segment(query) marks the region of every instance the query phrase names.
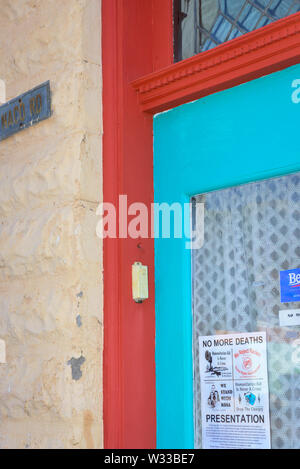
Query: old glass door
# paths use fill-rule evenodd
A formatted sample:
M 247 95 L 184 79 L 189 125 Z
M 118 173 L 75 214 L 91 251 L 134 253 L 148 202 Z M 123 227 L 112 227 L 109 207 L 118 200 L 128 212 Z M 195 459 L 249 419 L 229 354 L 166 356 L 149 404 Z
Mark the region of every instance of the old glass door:
M 187 104 L 154 117 L 154 191 L 156 204 L 178 204 L 184 209 L 193 200 L 193 206 L 202 205 L 202 215 L 195 219 L 198 210 L 192 209 L 190 232 L 180 237 L 175 229 L 169 237 L 158 236 L 155 241 L 157 415 L 157 443 L 160 448 L 201 448 L 201 402 L 198 341 L 199 336 L 217 335 L 264 331 L 267 336 L 268 393 L 270 405 L 271 445 L 275 448 L 298 448 L 300 444 L 299 376 L 300 372 L 299 355 L 300 326 L 281 326 L 279 311 L 300 307 L 298 302 L 282 303 L 280 297 L 279 272 L 299 268 L 299 185 L 300 155 L 299 126 L 300 106 L 295 98 L 295 84 L 300 77 L 299 65 L 287 69 Z M 189 249 L 192 230 L 199 230 L 203 238 L 203 245 L 197 249 Z
M 200 392 L 201 373 L 206 374 L 199 364 L 199 336 L 218 336 L 232 332 L 254 332 L 265 331 L 267 338 L 267 357 L 269 389 L 271 444 L 273 448 L 300 448 L 300 360 L 297 352 L 300 336 L 300 326 L 286 326 L 286 320 L 280 318 L 281 311 L 290 312 L 300 307 L 298 302 L 281 303 L 280 290 L 280 272 L 300 268 L 300 172 L 201 195 L 193 198 L 193 204 L 200 204 L 204 208 L 199 212 L 205 216 L 196 217 L 197 211 L 193 210 L 194 226 L 199 238 L 204 236 L 203 242 L 192 251 L 193 320 L 194 394 L 195 448 L 202 448 L 202 436 L 201 399 L 208 399 Z M 220 375 L 222 370 L 214 369 L 214 374 L 209 372 L 208 390 L 215 389 L 214 402 L 202 403 L 211 415 L 221 414 L 226 415 L 235 407 L 239 408 L 238 415 L 264 415 L 262 385 L 251 373 L 244 373 L 233 390 Z M 253 424 L 242 427 L 243 433 L 239 435 L 241 427 L 236 426 L 234 441 L 230 441 L 230 433 L 223 427 L 211 427 L 219 434 L 209 437 L 211 444 L 217 447 L 227 444 L 232 448 L 248 447 L 252 438 L 255 445 L 263 444 L 262 429 L 257 427 L 257 436 L 253 431 Z M 300 298 L 300 286 L 295 282 L 295 299 Z M 246 345 L 243 350 L 252 350 Z M 247 359 L 252 360 L 250 352 Z M 215 372 L 219 375 L 215 380 Z

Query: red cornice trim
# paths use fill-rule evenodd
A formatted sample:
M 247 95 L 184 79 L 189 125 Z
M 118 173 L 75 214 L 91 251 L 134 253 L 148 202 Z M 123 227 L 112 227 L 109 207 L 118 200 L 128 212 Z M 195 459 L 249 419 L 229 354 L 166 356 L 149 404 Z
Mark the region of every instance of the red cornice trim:
M 138 93 L 139 101 L 142 110 L 152 113 L 156 113 L 187 102 L 234 86 L 287 67 L 300 62 L 300 13 L 296 13 L 250 33 L 223 44 L 213 49 L 172 65 L 159 71 L 145 76 L 133 82 L 134 87 Z

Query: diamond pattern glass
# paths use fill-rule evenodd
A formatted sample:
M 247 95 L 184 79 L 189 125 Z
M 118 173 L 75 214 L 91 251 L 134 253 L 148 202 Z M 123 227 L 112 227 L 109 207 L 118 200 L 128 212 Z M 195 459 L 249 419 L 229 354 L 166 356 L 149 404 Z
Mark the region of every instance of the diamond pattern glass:
M 195 448 L 201 448 L 201 402 L 198 337 L 204 335 L 213 335 L 234 332 L 254 332 L 262 330 L 267 331 L 268 349 L 268 362 L 272 448 L 283 449 L 300 449 L 300 327 L 296 326 L 283 328 L 279 326 L 279 310 L 300 308 L 299 303 L 281 304 L 280 297 L 279 274 L 281 270 L 300 268 L 300 172 L 278 178 L 253 183 L 200 195 L 194 198 L 194 203 L 204 203 L 204 221 L 195 219 L 197 211 L 193 210 L 193 225 L 199 233 L 204 231 L 204 242 L 201 248 L 192 250 L 193 320 L 194 390 Z

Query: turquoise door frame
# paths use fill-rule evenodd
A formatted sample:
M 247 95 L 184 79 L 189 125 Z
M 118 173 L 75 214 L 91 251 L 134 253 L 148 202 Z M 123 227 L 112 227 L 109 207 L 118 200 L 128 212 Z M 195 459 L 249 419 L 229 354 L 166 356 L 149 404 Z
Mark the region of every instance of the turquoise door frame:
M 154 197 L 156 203 L 187 203 L 193 195 L 295 172 L 300 170 L 300 107 L 292 99 L 294 81 L 300 78 L 300 66 L 296 65 L 287 69 L 210 96 L 157 115 L 154 119 Z M 168 239 L 156 238 L 155 243 L 156 312 L 156 377 L 157 399 L 157 448 L 193 448 L 194 442 L 193 405 L 192 311 L 191 296 L 191 251 L 186 248 L 186 239 Z

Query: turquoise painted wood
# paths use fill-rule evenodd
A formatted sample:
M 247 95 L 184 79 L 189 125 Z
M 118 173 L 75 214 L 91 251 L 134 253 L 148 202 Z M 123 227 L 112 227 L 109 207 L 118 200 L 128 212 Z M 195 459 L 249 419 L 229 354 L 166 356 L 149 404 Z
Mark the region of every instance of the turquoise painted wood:
M 154 117 L 154 190 L 156 203 L 188 202 L 192 195 L 281 175 L 300 170 L 300 104 L 292 103 L 293 81 L 300 78 L 300 66 L 296 65 L 285 70 L 176 108 Z M 157 378 L 157 448 L 193 448 L 194 443 L 193 428 L 193 376 L 192 343 L 191 268 L 191 252 L 185 248 L 186 239 L 155 239 L 156 310 L 156 356 Z

